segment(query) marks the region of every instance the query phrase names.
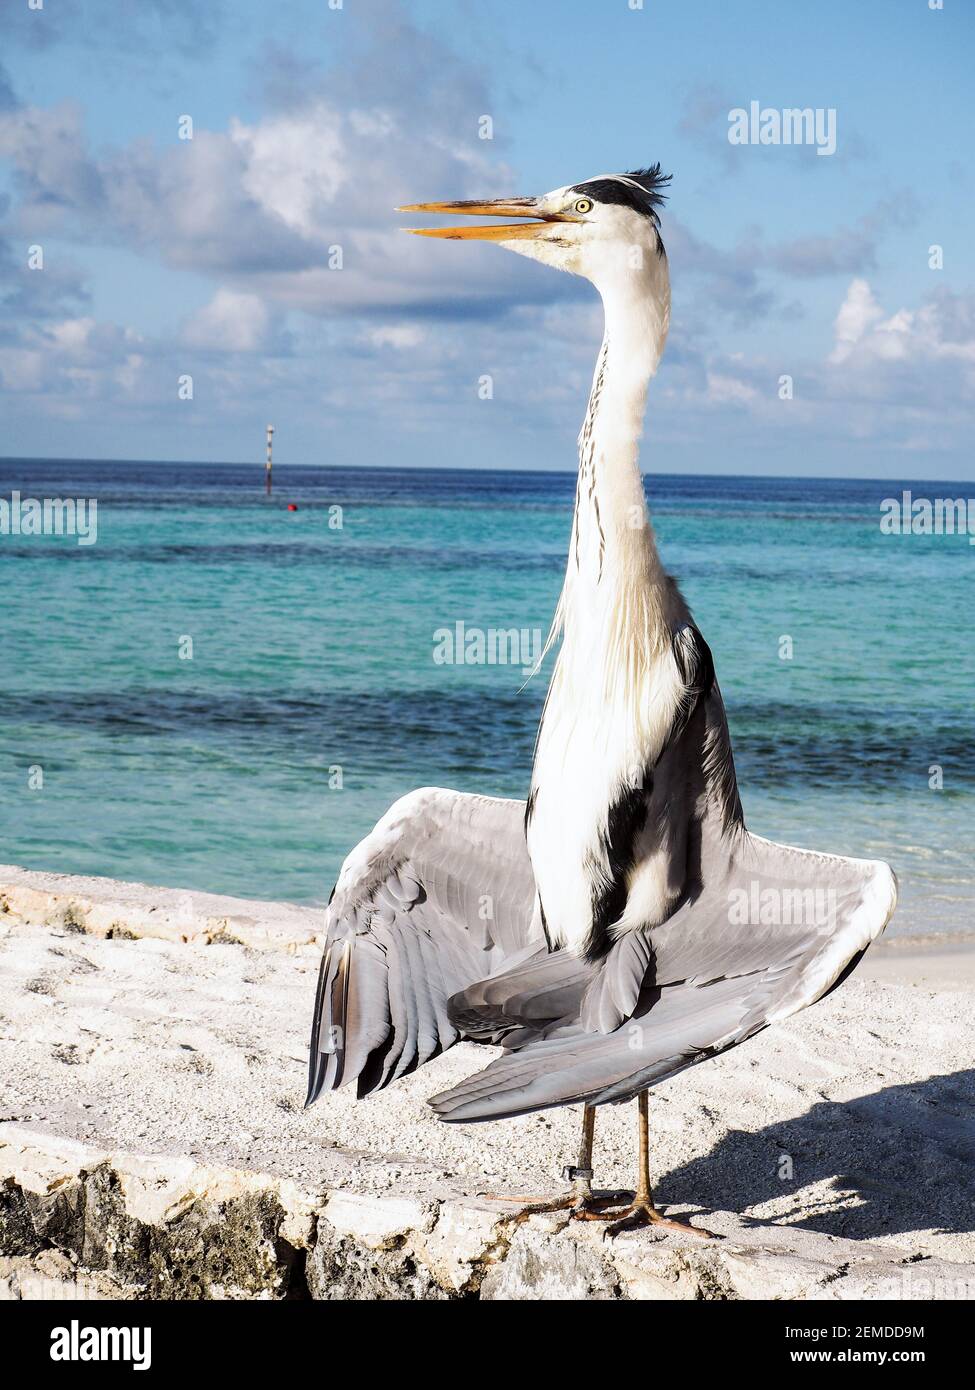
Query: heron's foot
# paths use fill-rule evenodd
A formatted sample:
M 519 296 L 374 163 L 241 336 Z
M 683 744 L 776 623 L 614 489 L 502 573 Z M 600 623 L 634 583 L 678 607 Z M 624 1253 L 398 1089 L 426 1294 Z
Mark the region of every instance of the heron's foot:
M 714 1233 L 702 1227 L 697 1227 L 685 1222 L 665 1217 L 654 1205 L 652 1200 L 635 1197 L 625 1209 L 612 1212 L 588 1212 L 579 1218 L 589 1220 L 603 1220 L 608 1222 L 603 1234 L 604 1238 L 611 1239 L 625 1231 L 651 1226 L 661 1230 L 693 1235 L 707 1240 L 716 1238 Z
M 517 1203 L 518 1210 L 512 1215 L 516 1224 L 521 1224 L 531 1216 L 566 1212 L 569 1220 L 601 1219 L 601 1208 L 608 1206 L 617 1206 L 622 1198 L 629 1197 L 629 1193 L 609 1192 L 595 1194 L 589 1191 L 571 1191 L 553 1196 L 504 1196 L 493 1194 L 479 1194 L 484 1200 Z

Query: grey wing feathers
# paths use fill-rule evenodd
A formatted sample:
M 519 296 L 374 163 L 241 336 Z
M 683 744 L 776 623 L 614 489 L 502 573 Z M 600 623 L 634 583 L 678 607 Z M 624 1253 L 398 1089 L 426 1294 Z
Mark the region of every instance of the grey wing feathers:
M 448 1003 L 451 1021 L 467 1036 L 487 1042 L 504 1037 L 505 1047 L 527 1039 L 529 1030 L 543 1028 L 579 1007 L 592 970 L 575 954 L 562 950 L 549 954 L 542 943 L 525 959 L 508 965 L 496 976 L 478 981 L 454 996 Z
M 308 1105 L 323 1091 L 356 1081 L 359 1095 L 380 1088 L 417 1067 L 456 1041 L 460 1031 L 449 1015 L 447 1001 L 455 993 L 523 954 L 538 949 L 539 925 L 534 920 L 534 881 L 524 842 L 522 802 L 470 796 L 434 788 L 418 791 L 396 803 L 345 862 L 328 909 L 325 946 L 319 977 L 309 1059 Z
M 886 864 L 810 853 L 762 840 L 741 828 L 729 836 L 708 823 L 702 835 L 699 884 L 664 924 L 626 934 L 596 966 L 576 962 L 576 974 L 563 973 L 568 1009 L 546 1022 L 527 1017 L 521 1000 L 531 992 L 523 973 L 506 996 L 504 975 L 492 982 L 495 1027 L 502 1019 L 523 1029 L 506 1037 L 508 1052 L 475 1077 L 430 1101 L 442 1119 L 456 1121 L 486 1120 L 583 1100 L 595 1104 L 627 1099 L 646 1087 L 735 1044 L 821 998 L 845 976 L 890 918 L 896 898 L 896 882 Z

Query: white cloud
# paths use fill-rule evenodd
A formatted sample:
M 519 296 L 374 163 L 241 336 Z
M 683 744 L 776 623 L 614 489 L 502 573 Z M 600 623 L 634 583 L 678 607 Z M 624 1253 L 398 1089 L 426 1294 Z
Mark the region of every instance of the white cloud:
M 348 178 L 348 156 L 341 131 L 342 119 L 321 102 L 300 115 L 286 115 L 248 126 L 235 119 L 230 122 L 230 139 L 242 151 L 245 161 L 241 180 L 242 186 L 258 205 L 310 240 L 319 241 L 327 231 L 331 207 Z
M 851 353 L 866 331 L 883 318 L 883 313 L 866 281 L 858 278 L 852 281 L 835 320 L 835 346 L 829 360 L 835 363 L 843 362 Z
M 419 346 L 423 341 L 424 335 L 417 326 L 406 324 L 387 324 L 373 330 L 368 335 L 368 341 L 377 348 L 391 347 L 399 350 L 403 350 Z
M 49 332 L 56 349 L 70 355 L 81 355 L 87 348 L 92 334 L 96 327 L 96 321 L 91 317 L 83 317 L 64 321 L 51 325 Z
M 975 362 L 975 317 L 972 313 L 971 299 L 944 293 L 931 296 L 916 310 L 902 308 L 887 316 L 866 280 L 856 279 L 851 283 L 835 320 L 835 343 L 829 358 L 830 364 L 864 368 L 877 363 L 912 362 L 916 365 L 937 360 Z
M 758 396 L 756 389 L 738 377 L 710 370 L 707 375 L 707 399 L 712 403 L 721 405 L 726 404 L 747 405 L 756 401 Z
M 184 329 L 185 342 L 195 347 L 231 351 L 253 351 L 261 346 L 268 328 L 270 315 L 265 305 L 257 295 L 221 287 L 211 301 L 190 318 Z

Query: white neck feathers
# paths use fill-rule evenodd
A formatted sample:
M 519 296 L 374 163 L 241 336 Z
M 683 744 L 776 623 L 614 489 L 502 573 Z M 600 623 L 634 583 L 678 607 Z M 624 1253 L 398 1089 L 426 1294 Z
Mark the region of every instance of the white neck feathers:
M 596 365 L 586 416 L 579 437 L 579 468 L 575 510 L 565 580 L 549 643 L 561 632 L 565 633 L 560 665 L 573 665 L 577 660 L 592 672 L 597 658 L 607 681 L 632 680 L 634 663 L 651 657 L 664 636 L 666 584 L 647 511 L 638 456 L 648 387 L 662 355 L 669 325 L 670 296 L 666 260 L 653 252 L 649 264 L 638 272 L 623 269 L 598 285 L 605 307 L 605 334 Z

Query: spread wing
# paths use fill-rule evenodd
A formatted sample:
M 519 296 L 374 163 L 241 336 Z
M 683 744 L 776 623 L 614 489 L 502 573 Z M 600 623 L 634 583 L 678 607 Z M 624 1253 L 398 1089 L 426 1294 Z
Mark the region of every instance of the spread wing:
M 411 1071 L 454 1043 L 460 1032 L 447 1014 L 448 997 L 502 967 L 545 948 L 540 925 L 534 918 L 534 881 L 524 839 L 524 803 L 427 787 L 399 800 L 345 861 L 328 908 L 325 948 L 319 978 L 309 1060 L 308 1105 L 322 1092 L 356 1081 L 360 1097 Z
M 581 1101 L 597 1104 L 628 1099 L 648 1086 L 739 1043 L 765 1027 L 819 1000 L 846 977 L 892 914 L 896 898 L 895 878 L 885 863 L 811 853 L 763 840 L 742 830 L 732 839 L 715 836 L 701 892 L 686 899 L 666 924 L 627 933 L 596 967 L 563 952 L 525 963 L 463 993 L 451 1006 L 458 1019 L 468 1010 L 499 1033 L 506 1028 L 506 1054 L 471 1079 L 430 1101 L 440 1117 L 451 1122 L 490 1119 Z

